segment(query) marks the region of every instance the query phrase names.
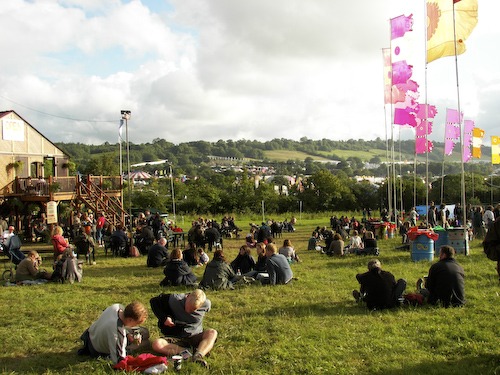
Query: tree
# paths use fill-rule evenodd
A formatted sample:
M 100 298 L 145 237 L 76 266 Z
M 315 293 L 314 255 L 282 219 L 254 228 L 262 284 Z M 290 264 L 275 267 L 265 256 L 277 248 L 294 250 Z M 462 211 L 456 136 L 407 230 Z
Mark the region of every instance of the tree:
M 306 204 L 306 207 L 310 207 L 313 210 L 326 211 L 330 211 L 348 208 L 348 205 L 354 201 L 354 196 L 348 187 L 345 181 L 341 181 L 341 179 L 325 170 L 320 170 L 307 179 L 305 184 L 306 188 L 304 192 L 299 199 L 302 198 Z

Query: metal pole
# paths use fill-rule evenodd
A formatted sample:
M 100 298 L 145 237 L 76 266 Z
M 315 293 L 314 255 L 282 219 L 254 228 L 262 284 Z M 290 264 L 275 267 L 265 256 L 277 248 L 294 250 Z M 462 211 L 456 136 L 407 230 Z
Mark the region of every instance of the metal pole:
M 265 207 L 264 201 L 263 199 L 261 203 L 262 207 L 262 221 L 264 224 L 265 220 L 265 210 L 264 206 Z
M 174 222 L 176 222 L 176 215 L 175 196 L 174 189 L 173 176 L 172 167 L 173 166 L 169 165 L 170 173 L 171 188 L 172 202 L 172 206 L 173 212 Z
M 130 149 L 129 138 L 128 125 L 128 121 L 131 115 L 131 111 L 127 110 L 122 110 L 121 112 L 123 121 L 125 119 L 126 132 L 126 136 L 127 158 L 127 175 L 128 191 L 128 195 L 129 227 L 129 231 L 132 236 L 132 229 L 133 229 L 131 205 L 131 182 L 130 159 Z
M 490 175 L 490 176 L 491 196 L 491 205 L 495 204 L 494 203 L 493 198 L 493 174 Z

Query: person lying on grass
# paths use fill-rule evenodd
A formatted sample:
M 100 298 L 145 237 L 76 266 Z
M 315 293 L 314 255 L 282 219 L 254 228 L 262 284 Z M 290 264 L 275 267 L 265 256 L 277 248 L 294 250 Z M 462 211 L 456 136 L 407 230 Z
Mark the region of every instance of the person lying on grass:
M 217 338 L 218 332 L 213 329 L 204 330 L 202 325 L 204 316 L 211 308 L 211 302 L 201 289 L 197 289 L 192 292 L 187 294 L 162 294 L 149 300 L 153 312 L 158 319 L 158 326 L 161 332 L 164 336 L 157 339 L 152 342 L 152 347 L 154 351 L 163 355 L 170 356 L 178 354 L 191 348 L 195 350 L 192 361 L 198 363 L 204 367 L 208 368 L 208 364 L 204 358 L 212 350 Z
M 125 358 L 127 354 L 136 350 L 149 344 L 149 332 L 145 327 L 138 327 L 144 323 L 147 318 L 147 310 L 143 304 L 139 302 L 133 302 L 125 307 L 120 304 L 114 304 L 105 309 L 98 319 L 82 334 L 80 338 L 83 342 L 84 347 L 78 350 L 78 355 L 87 355 L 95 358 L 102 357 L 107 358 L 108 356 L 115 365 Z

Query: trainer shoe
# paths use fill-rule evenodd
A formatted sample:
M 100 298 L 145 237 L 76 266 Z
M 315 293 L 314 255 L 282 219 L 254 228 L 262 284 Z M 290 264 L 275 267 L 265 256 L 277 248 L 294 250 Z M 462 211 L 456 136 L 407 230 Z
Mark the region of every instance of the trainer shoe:
M 359 303 L 361 299 L 361 295 L 359 291 L 357 290 L 353 290 L 352 294 L 357 303 Z
M 206 360 L 199 354 L 195 354 L 192 358 L 192 361 L 199 364 L 203 367 L 208 369 L 209 367 L 209 366 Z
M 416 283 L 416 288 L 417 292 L 420 292 L 424 287 L 424 280 L 423 278 L 419 278 Z

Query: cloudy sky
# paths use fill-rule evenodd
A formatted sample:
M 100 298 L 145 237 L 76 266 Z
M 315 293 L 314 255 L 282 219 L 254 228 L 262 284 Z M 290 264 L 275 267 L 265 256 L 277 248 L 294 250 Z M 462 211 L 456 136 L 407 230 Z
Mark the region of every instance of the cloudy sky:
M 200 140 L 239 139 L 269 140 L 274 138 L 315 139 L 327 138 L 336 140 L 385 138 L 388 110 L 384 110 L 382 48 L 389 47 L 389 18 L 413 13 L 415 18 L 414 38 L 423 27 L 424 1 L 392 0 L 129 0 L 9 0 L 0 2 L 0 110 L 12 109 L 53 141 L 92 143 L 117 142 L 120 109 L 132 110 L 128 136 L 133 143 L 151 142 L 156 137 L 175 143 Z M 498 104 L 500 100 L 500 64 L 498 16 L 500 12 L 500 1 L 479 0 L 479 24 L 466 42 L 467 52 L 458 58 L 461 107 L 465 117 L 476 121 L 476 126 L 486 130 L 485 144 L 489 143 L 489 135 L 500 135 Z M 427 101 L 438 106 L 432 139 L 442 142 L 446 107 L 457 108 L 457 89 L 454 57 L 448 57 L 429 63 L 427 70 Z M 414 71 L 423 96 L 425 65 L 424 41 L 415 46 Z M 401 129 L 402 138 L 412 137 L 412 129 Z

